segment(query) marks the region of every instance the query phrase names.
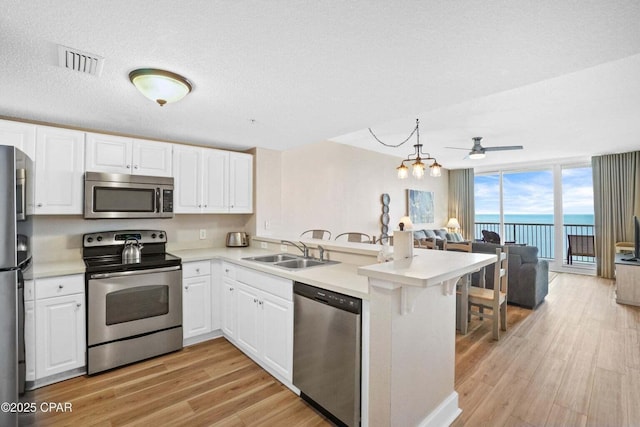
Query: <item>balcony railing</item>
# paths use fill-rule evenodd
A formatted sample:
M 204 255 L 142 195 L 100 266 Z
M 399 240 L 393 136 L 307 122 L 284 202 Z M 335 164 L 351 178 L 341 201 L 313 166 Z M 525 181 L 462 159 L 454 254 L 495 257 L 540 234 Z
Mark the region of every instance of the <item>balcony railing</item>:
M 555 259 L 554 246 L 554 224 L 507 223 L 504 223 L 505 227 L 503 241 L 515 241 L 516 243 L 525 244 L 538 247 L 539 250 L 538 255 L 540 258 Z M 565 263 L 568 240 L 567 235 L 571 234 L 580 235 L 594 235 L 594 226 L 581 224 L 563 224 L 563 258 Z M 478 240 L 482 237 L 481 230 L 486 230 L 493 231 L 500 234 L 500 224 L 493 222 L 475 222 L 475 235 Z M 594 257 L 580 256 L 573 256 L 573 262 L 594 263 L 595 261 Z

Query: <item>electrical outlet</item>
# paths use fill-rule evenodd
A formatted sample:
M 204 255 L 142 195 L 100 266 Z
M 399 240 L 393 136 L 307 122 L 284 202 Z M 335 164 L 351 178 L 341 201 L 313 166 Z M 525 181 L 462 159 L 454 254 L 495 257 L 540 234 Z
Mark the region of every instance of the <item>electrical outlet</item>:
M 206 229 L 200 229 L 199 233 L 199 237 L 201 241 L 202 240 L 206 239 Z
M 261 248 L 264 249 L 268 249 L 268 243 L 266 242 L 261 242 Z
M 289 251 L 288 250 L 288 245 L 282 244 L 284 245 L 280 245 L 280 251 L 285 252 Z

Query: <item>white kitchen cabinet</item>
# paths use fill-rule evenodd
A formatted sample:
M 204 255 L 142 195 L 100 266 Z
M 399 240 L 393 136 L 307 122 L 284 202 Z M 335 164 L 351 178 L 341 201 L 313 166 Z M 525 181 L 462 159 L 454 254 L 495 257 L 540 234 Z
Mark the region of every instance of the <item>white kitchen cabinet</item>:
M 260 302 L 261 318 L 259 323 L 260 333 L 263 338 L 261 345 L 261 356 L 266 363 L 287 379 L 292 380 L 293 333 L 293 303 L 265 292 L 260 297 Z
M 199 147 L 183 146 L 176 145 L 174 149 L 174 184 L 175 188 L 174 209 L 176 213 L 251 213 L 253 200 L 253 155 Z
M 85 314 L 84 275 L 73 275 L 42 279 L 37 279 L 35 285 L 35 380 L 40 379 L 85 366 L 86 341 L 85 334 Z M 29 356 L 27 351 L 27 371 L 29 371 Z
M 172 156 L 173 144 L 164 142 L 138 139 L 118 136 L 92 133 L 87 133 L 86 156 L 86 171 L 170 177 L 172 174 Z
M 221 301 L 221 328 L 225 336 L 231 340 L 235 340 L 236 330 L 236 317 L 237 283 L 235 280 L 235 273 L 236 269 L 233 264 L 226 263 L 222 263 L 222 267 Z
M 227 318 L 226 322 L 230 324 L 231 336 L 226 327 L 223 319 L 223 332 L 242 350 L 267 369 L 288 381 L 292 381 L 293 329 L 293 315 L 292 284 L 290 280 L 224 262 L 223 267 L 223 293 L 227 294 L 227 302 L 223 301 Z
M 183 266 L 183 340 L 211 332 L 212 328 L 212 310 L 210 263 L 209 261 L 185 263 Z
M 237 282 L 236 303 L 236 334 L 235 339 L 237 344 L 246 352 L 255 356 L 259 356 L 260 352 L 259 336 L 260 332 L 258 323 L 260 311 L 258 305 L 261 303 L 259 299 L 258 291 L 255 289 Z
M 16 147 L 27 154 L 33 161 L 35 157 L 36 126 L 32 124 L 3 120 L 0 120 L 0 145 L 7 145 Z
M 229 155 L 229 212 L 236 213 L 253 213 L 253 156 L 249 154 L 231 152 Z
M 36 126 L 35 178 L 35 202 L 34 214 L 54 215 L 59 214 L 83 214 L 83 193 L 84 151 L 85 133 L 79 131 L 43 126 Z

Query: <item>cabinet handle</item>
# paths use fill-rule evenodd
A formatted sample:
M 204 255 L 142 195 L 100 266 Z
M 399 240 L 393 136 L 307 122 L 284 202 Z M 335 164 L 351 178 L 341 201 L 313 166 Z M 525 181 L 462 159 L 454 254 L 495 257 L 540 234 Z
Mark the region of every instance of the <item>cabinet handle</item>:
M 44 205 L 41 203 L 37 203 L 36 207 L 37 205 L 37 207 L 41 207 Z
M 200 273 L 200 269 L 198 268 L 196 268 L 196 273 Z
M 188 286 L 184 286 L 184 289 L 187 290 L 188 290 Z
M 258 304 L 261 306 L 263 306 L 263 301 L 258 301 Z
M 258 302 L 257 298 L 254 298 L 253 302 L 256 303 Z
M 234 289 L 235 288 L 231 287 L 230 286 L 229 291 L 233 291 Z
M 136 165 L 135 164 L 134 169 L 138 169 L 138 165 Z
M 206 204 L 204 205 L 205 209 L 208 205 Z
M 59 285 L 58 286 L 59 289 L 63 289 L 64 287 L 65 286 L 61 284 Z
M 126 168 L 129 169 L 132 167 L 130 165 L 126 165 Z
M 229 273 L 229 269 L 225 269 L 225 272 L 228 273 Z
M 197 206 L 200 208 L 203 206 L 201 204 Z
M 77 303 L 76 306 L 78 308 L 80 308 L 82 305 L 82 303 Z

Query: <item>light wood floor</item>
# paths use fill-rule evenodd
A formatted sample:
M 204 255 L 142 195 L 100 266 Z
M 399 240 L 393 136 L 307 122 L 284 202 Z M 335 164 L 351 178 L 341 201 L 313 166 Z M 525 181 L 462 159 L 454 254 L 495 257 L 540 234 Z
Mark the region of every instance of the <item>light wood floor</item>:
M 490 321 L 473 321 L 469 334 L 456 338 L 456 387 L 463 412 L 453 426 L 640 426 L 640 309 L 616 304 L 613 295 L 613 281 L 561 273 L 551 283 L 546 301 L 535 311 L 509 306 L 509 329 L 499 342 L 491 340 Z M 80 377 L 29 392 L 27 398 L 35 402 L 72 402 L 73 413 L 39 413 L 24 423 L 42 426 L 159 426 L 202 425 L 237 426 L 309 426 L 330 425 L 324 418 L 225 340 L 217 339 L 164 356 L 92 377 Z
M 526 310 L 508 306 L 512 327 L 500 342 L 491 341 L 488 321 L 465 337 L 457 336 L 456 353 L 456 387 L 463 412 L 453 426 L 640 426 L 640 308 L 616 304 L 613 281 L 582 275 L 559 274 L 550 284 L 549 295 L 541 306 L 527 316 Z

